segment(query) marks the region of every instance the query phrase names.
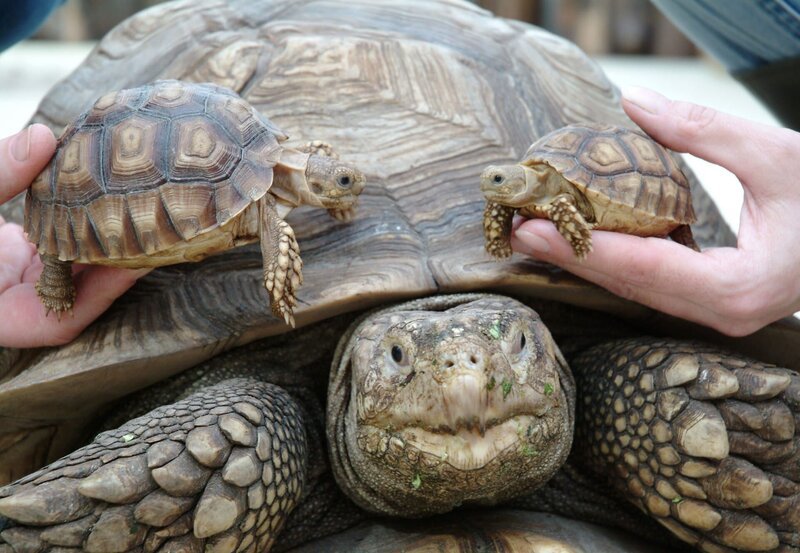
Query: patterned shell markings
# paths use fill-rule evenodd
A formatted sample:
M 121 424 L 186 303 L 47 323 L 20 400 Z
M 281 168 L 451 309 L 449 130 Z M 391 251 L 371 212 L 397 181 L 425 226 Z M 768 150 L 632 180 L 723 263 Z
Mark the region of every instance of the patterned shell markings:
M 175 81 L 160 81 L 154 84 L 103 96 L 59 138 L 60 151 L 32 185 L 25 205 L 31 216 L 27 231 L 41 253 L 57 254 L 61 260 L 94 261 L 150 255 L 223 225 L 268 191 L 283 135 L 236 95 L 212 84 L 187 86 Z
M 551 166 L 567 179 L 595 198 L 608 198 L 613 203 L 681 223 L 692 223 L 695 219 L 690 196 L 689 183 L 677 164 L 672 154 L 656 145 L 641 132 L 628 129 L 624 130 L 600 124 L 581 124 L 568 126 L 539 140 L 530 147 L 524 158 L 526 164 L 543 162 Z

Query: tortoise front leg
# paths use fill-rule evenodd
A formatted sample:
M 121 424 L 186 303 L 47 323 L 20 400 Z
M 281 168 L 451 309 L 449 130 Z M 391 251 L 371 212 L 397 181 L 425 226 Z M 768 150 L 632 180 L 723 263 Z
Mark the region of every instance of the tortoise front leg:
M 490 255 L 496 259 L 503 259 L 511 256 L 513 252 L 510 243 L 513 219 L 517 209 L 489 201 L 487 201 L 484 213 L 483 223 L 485 243 L 485 249 Z
M 620 341 L 593 348 L 572 361 L 579 390 L 576 451 L 587 451 L 586 466 L 612 477 L 612 484 L 632 502 L 681 539 L 704 551 L 766 551 L 781 547 L 789 551 L 800 542 L 800 437 L 795 426 L 800 417 L 800 374 L 726 354 L 705 346 L 651 338 Z
M 71 311 L 76 297 L 76 293 L 72 276 L 72 263 L 68 261 L 60 261 L 56 256 L 40 254 L 43 265 L 42 273 L 35 285 L 36 292 L 46 310 L 46 316 L 52 309 L 59 320 L 63 311 Z
M 335 159 L 339 159 L 340 157 L 331 144 L 318 140 L 310 141 L 298 148 L 298 151 L 315 155 L 329 157 Z
M 293 308 L 296 304 L 296 291 L 303 282 L 302 271 L 302 261 L 293 229 L 278 215 L 271 196 L 267 194 L 259 202 L 259 215 L 260 241 L 264 271 L 264 285 L 271 297 L 271 308 L 274 315 L 282 319 L 294 328 Z
M 254 379 L 232 379 L 207 388 L 179 402 L 156 409 L 113 430 L 99 434 L 92 443 L 12 485 L 0 489 L 0 551 L 43 551 L 62 547 L 85 551 L 251 551 L 268 552 L 300 497 L 306 481 L 307 441 L 300 407 L 285 390 Z
M 591 235 L 590 231 L 592 227 L 583 217 L 577 207 L 574 198 L 568 194 L 563 194 L 556 197 L 545 209 L 549 218 L 554 224 L 559 232 L 570 244 L 577 258 L 582 261 L 592 249 Z

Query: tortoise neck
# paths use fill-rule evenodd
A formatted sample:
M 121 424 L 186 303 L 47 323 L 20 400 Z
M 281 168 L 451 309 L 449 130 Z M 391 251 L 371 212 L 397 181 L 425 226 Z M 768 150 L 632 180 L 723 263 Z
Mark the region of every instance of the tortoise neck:
M 274 168 L 273 184 L 270 191 L 280 202 L 293 207 L 297 207 L 301 205 L 310 205 L 318 207 L 324 207 L 316 195 L 310 189 L 308 181 L 306 177 L 306 170 L 299 168 L 292 168 L 279 165 Z
M 589 221 L 594 221 L 594 214 L 591 206 L 582 191 L 555 169 L 545 164 L 539 164 L 531 167 L 524 166 L 527 186 L 526 196 L 536 205 L 548 205 L 557 197 L 565 194 L 571 196 L 583 216 Z

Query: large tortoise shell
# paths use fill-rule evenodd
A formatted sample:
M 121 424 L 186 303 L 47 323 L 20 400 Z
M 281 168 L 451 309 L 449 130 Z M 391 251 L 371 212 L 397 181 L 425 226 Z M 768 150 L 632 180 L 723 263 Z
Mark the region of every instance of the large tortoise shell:
M 618 205 L 640 210 L 653 216 L 673 219 L 684 224 L 694 222 L 695 218 L 691 200 L 689 182 L 677 163 L 674 155 L 641 132 L 624 127 L 600 124 L 586 123 L 566 126 L 544 136 L 534 143 L 525 154 L 523 164 L 530 165 L 544 163 L 554 168 L 558 173 L 581 189 L 591 200 L 599 196 L 605 198 Z
M 165 251 L 173 245 L 224 225 L 267 192 L 273 181 L 273 168 L 281 156 L 279 143 L 288 137 L 231 90 L 210 84 L 193 84 L 167 79 L 141 87 L 105 94 L 64 130 L 52 160 L 30 187 L 26 200 L 25 230 L 42 254 L 56 255 L 62 260 L 92 261 L 135 257 Z

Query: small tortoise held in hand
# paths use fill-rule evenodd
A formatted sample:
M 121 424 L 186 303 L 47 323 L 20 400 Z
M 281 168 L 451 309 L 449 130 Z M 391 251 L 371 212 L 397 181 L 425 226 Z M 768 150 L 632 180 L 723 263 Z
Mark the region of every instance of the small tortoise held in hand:
M 326 208 L 335 219 L 350 220 L 365 181 L 363 173 L 333 158 L 314 154 L 331 154 L 330 149 L 315 142 L 305 152 L 280 146 L 289 137 L 233 92 L 220 86 L 168 80 L 104 95 L 65 130 L 52 161 L 31 186 L 26 199 L 25 230 L 37 247 L 45 268 L 35 287 L 45 307 L 58 315 L 72 308 L 76 294 L 71 275 L 71 262 L 133 268 L 156 267 L 202 259 L 214 253 L 260 240 L 263 259 L 265 288 L 270 292 L 273 313 L 292 326 L 296 290 L 302 283 L 302 262 L 294 232 L 284 219 L 291 209 L 303 204 Z
M 520 164 L 508 166 L 488 166 L 481 176 L 481 188 L 487 200 L 484 216 L 484 230 L 487 251 L 495 258 L 504 258 L 512 255 L 510 240 L 513 216 L 518 210 L 522 216 L 550 219 L 572 247 L 577 258 L 582 260 L 592 249 L 590 229 L 618 231 L 641 236 L 660 236 L 669 234 L 675 241 L 699 251 L 688 225 L 695 221 L 688 181 L 669 152 L 641 132 L 621 127 L 590 123 L 564 127 L 546 135 L 532 145 Z

